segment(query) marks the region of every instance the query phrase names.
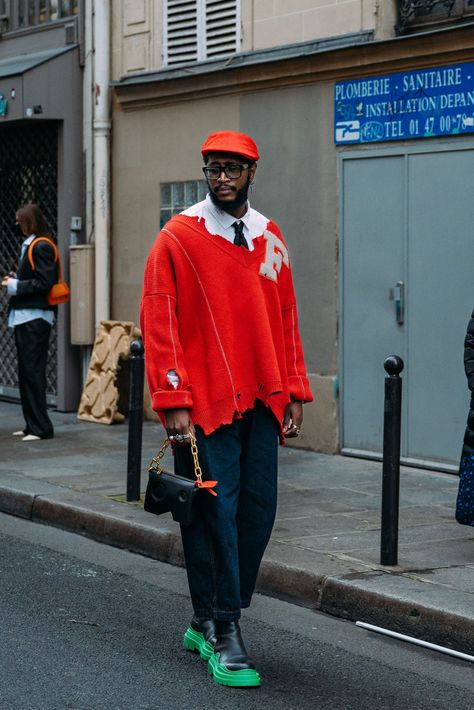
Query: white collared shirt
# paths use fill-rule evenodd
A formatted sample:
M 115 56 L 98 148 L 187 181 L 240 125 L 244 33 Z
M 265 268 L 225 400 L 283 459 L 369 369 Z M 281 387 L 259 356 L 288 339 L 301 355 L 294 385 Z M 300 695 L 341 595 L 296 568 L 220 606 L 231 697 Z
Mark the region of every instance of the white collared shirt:
M 232 225 L 237 221 L 243 223 L 243 233 L 249 246 L 250 251 L 254 250 L 253 239 L 263 234 L 267 227 L 269 220 L 250 206 L 249 202 L 247 202 L 247 210 L 243 217 L 237 219 L 233 216 L 215 206 L 208 194 L 205 199 L 182 212 L 183 215 L 190 216 L 195 216 L 205 221 L 205 225 L 208 232 L 222 237 L 233 243 L 235 236 L 235 231 Z

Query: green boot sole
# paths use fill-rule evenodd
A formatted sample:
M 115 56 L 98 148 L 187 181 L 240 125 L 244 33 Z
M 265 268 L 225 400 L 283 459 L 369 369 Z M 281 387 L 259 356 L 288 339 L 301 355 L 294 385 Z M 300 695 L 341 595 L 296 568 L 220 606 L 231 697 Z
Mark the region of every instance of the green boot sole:
M 214 652 L 213 646 L 206 640 L 201 632 L 196 631 L 189 626 L 184 635 L 183 642 L 184 648 L 190 651 L 199 652 L 201 659 L 208 661 Z
M 230 671 L 224 665 L 219 662 L 220 653 L 214 653 L 208 661 L 208 673 L 213 676 L 215 682 L 221 685 L 233 687 L 257 687 L 261 685 L 261 678 L 258 672 L 253 669 L 246 669 L 235 671 Z

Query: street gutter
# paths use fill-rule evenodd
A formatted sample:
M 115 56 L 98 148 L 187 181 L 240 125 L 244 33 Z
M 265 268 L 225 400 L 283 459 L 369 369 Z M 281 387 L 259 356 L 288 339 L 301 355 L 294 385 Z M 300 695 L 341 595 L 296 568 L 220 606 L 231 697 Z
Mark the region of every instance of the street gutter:
M 319 574 L 315 571 L 276 560 L 267 555 L 262 564 L 256 589 L 260 593 L 352 621 L 362 621 L 470 654 L 474 653 L 474 614 L 465 612 L 469 608 L 467 595 L 418 579 L 414 575 L 395 568 L 370 568 L 367 564 L 367 570 L 341 575 Z M 54 526 L 120 548 L 177 566 L 184 566 L 183 556 L 178 526 L 170 520 L 151 518 L 150 524 L 143 523 L 143 511 L 135 504 L 126 504 L 81 493 L 42 482 L 24 480 L 21 486 L 0 486 L 0 511 L 35 522 Z

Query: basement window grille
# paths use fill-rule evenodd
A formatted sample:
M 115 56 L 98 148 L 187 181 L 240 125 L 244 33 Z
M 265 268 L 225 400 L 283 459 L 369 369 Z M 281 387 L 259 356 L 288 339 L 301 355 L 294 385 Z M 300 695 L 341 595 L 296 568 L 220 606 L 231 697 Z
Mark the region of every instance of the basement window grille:
M 211 59 L 221 59 L 229 57 L 239 51 L 240 45 L 240 0 L 164 0 L 164 27 L 163 58 L 165 66 L 176 66 Z
M 183 211 L 197 202 L 204 200 L 208 191 L 207 181 L 201 180 L 195 181 L 163 183 L 160 186 L 160 230 L 172 216 Z

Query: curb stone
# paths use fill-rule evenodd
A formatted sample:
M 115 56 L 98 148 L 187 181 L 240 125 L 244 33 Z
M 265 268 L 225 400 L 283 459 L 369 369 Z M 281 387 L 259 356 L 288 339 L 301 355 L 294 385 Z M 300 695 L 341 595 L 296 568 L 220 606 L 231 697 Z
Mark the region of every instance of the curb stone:
M 4 487 L 0 487 L 0 508 L 1 512 L 27 519 L 31 519 L 35 494 L 27 493 L 21 491 L 9 489 Z
M 437 600 L 437 606 L 421 598 L 420 585 L 404 575 L 382 570 L 338 576 L 321 575 L 286 564 L 264 559 L 260 571 L 257 587 L 257 592 L 352 621 L 363 621 L 471 654 L 474 653 L 474 614 L 469 618 L 458 613 L 445 611 L 441 600 Z M 111 512 L 97 511 L 41 493 L 37 494 L 0 486 L 0 511 L 15 516 L 50 525 L 91 538 L 99 542 L 134 552 L 164 562 L 183 567 L 184 563 L 180 537 L 177 533 L 144 525 L 134 520 L 123 519 L 123 503 L 106 504 Z M 447 588 L 443 591 L 451 600 L 456 593 Z M 463 593 L 458 592 L 460 602 L 464 602 Z M 437 584 L 435 591 L 438 596 L 441 590 Z M 421 592 L 430 592 L 429 585 Z

